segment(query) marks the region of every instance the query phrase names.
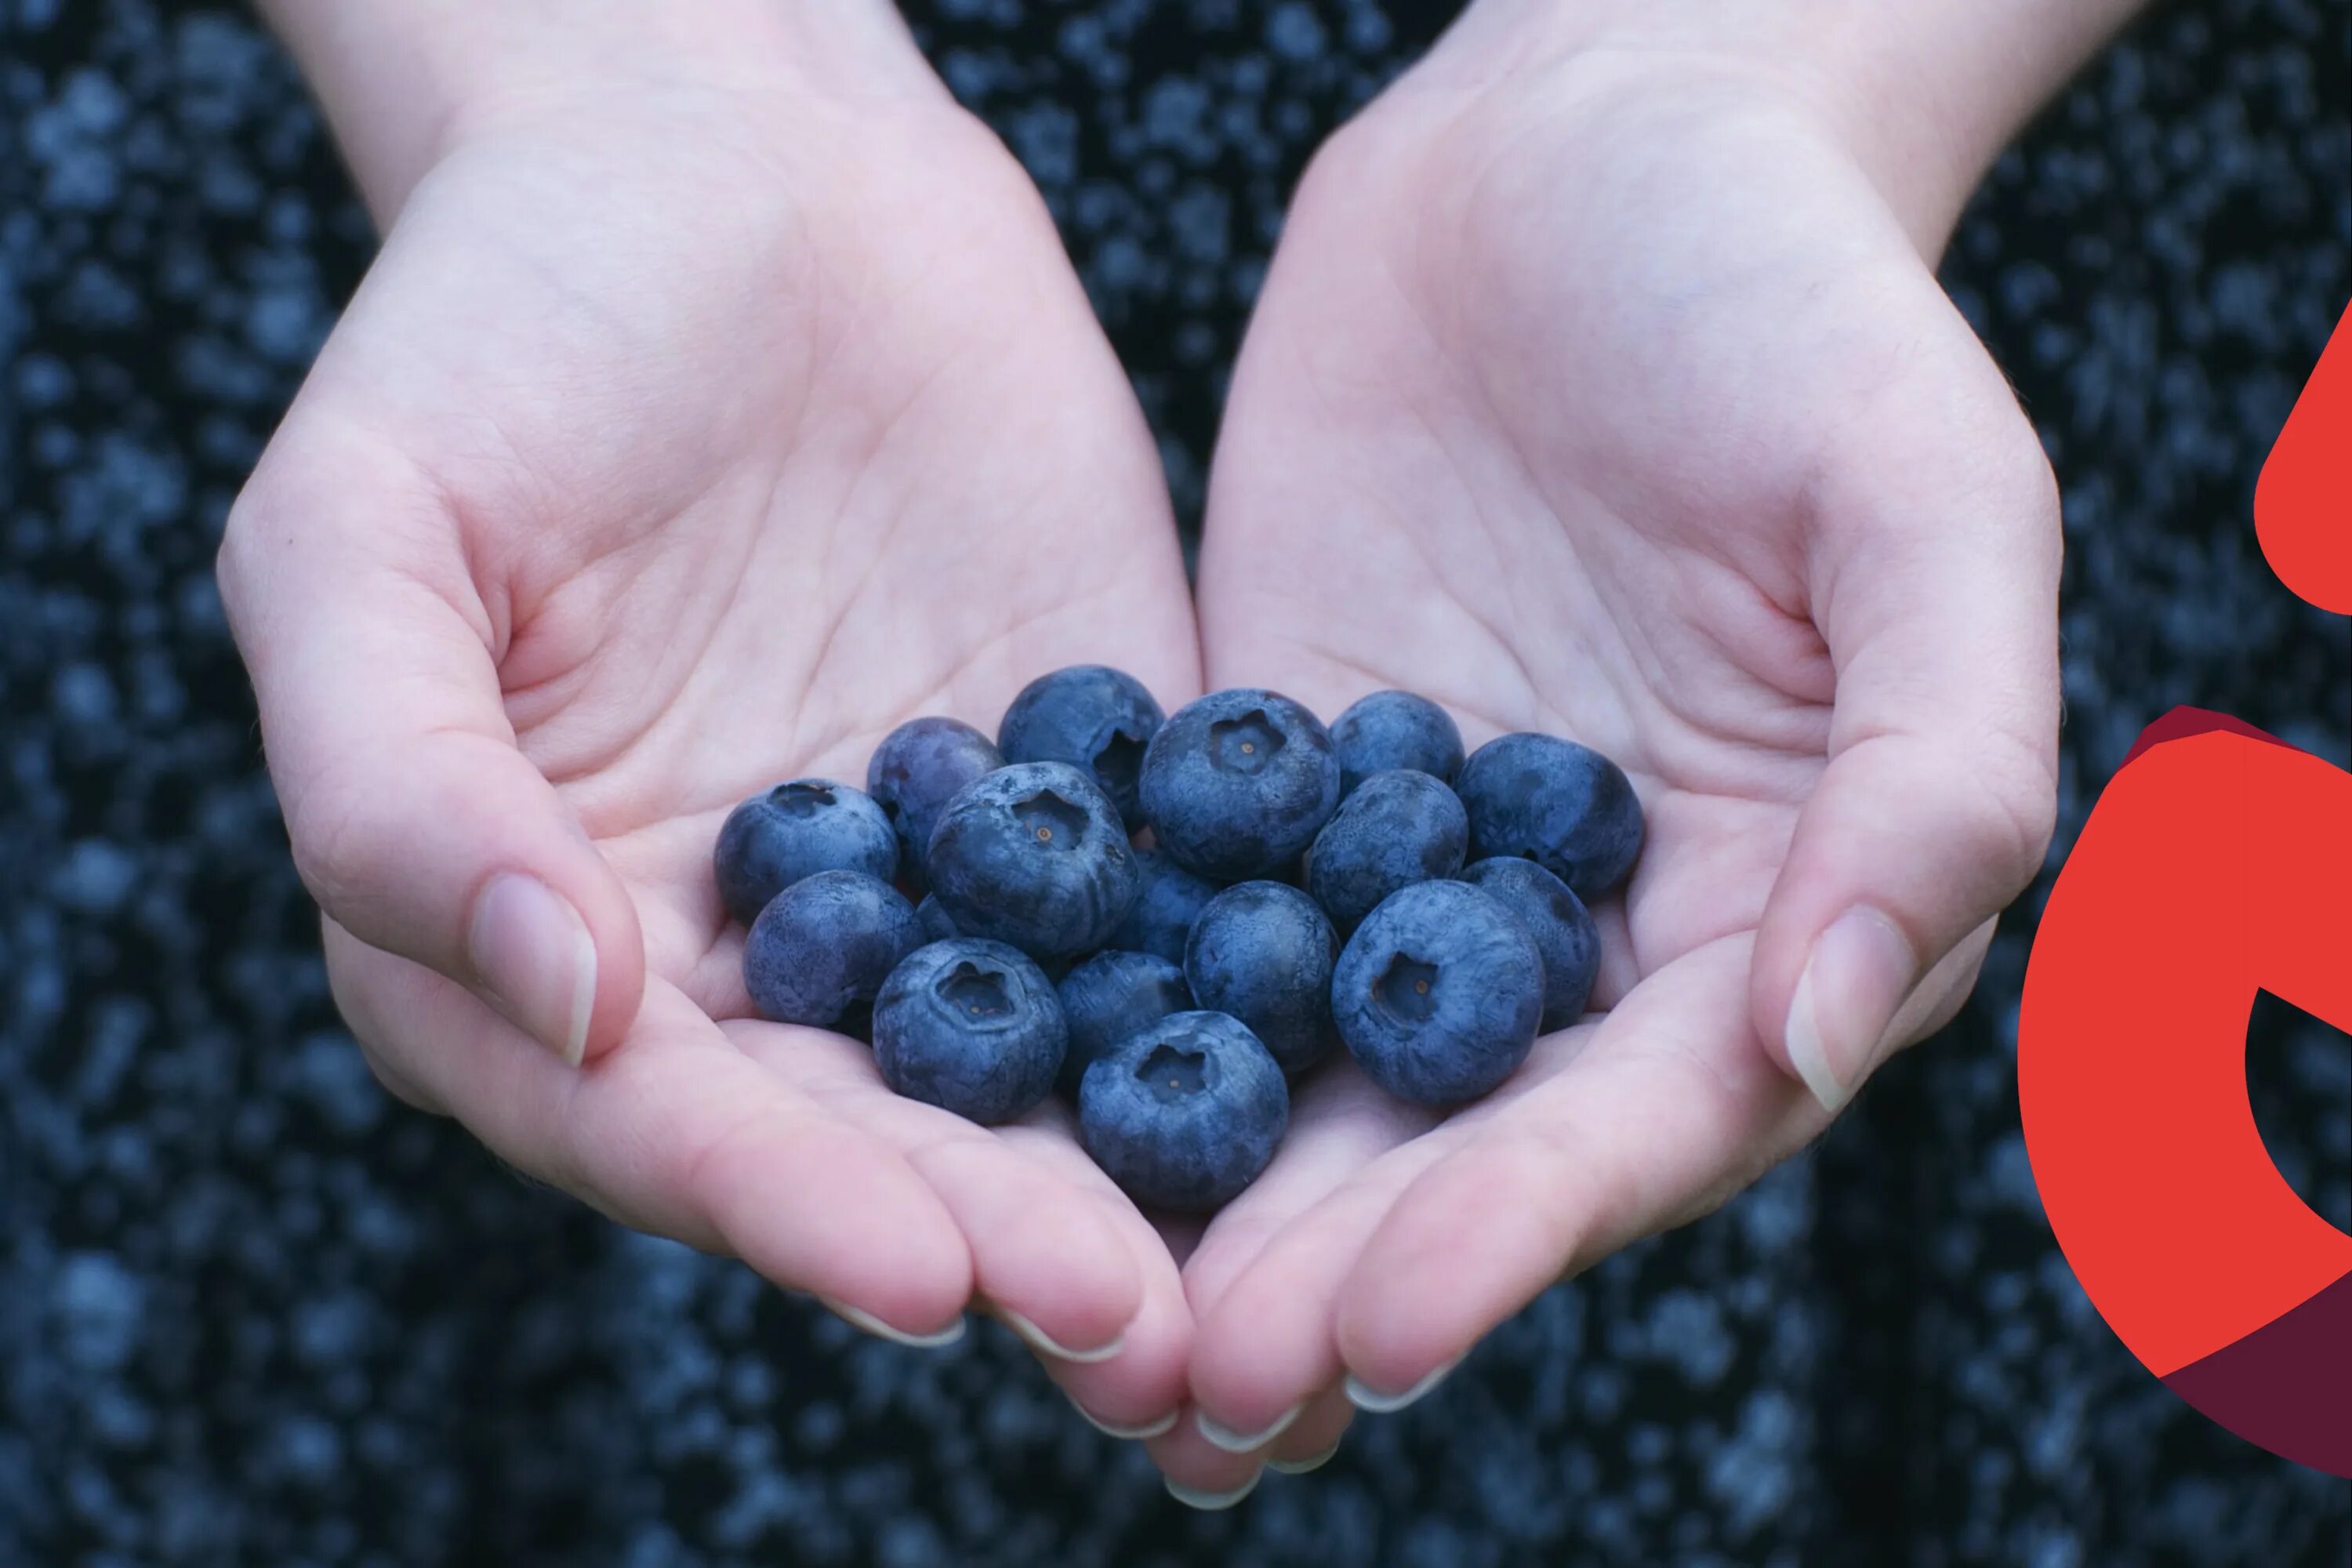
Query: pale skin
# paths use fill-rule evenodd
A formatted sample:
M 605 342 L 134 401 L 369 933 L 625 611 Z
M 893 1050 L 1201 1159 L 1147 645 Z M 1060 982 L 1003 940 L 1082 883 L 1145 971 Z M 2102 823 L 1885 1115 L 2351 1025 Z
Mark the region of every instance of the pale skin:
M 270 8 L 320 90 L 387 243 L 232 518 L 221 574 L 300 869 L 323 908 L 335 995 L 387 1085 L 620 1220 L 731 1255 L 870 1326 L 929 1336 L 971 1303 L 1019 1319 L 1052 1375 L 1098 1423 L 1141 1431 L 1181 1496 L 1210 1505 L 1336 1445 L 1354 1409 L 1421 1386 L 1544 1287 L 1633 1239 L 1705 1213 L 1815 1135 L 1877 1064 L 1958 1009 L 1998 912 L 2039 867 L 2055 800 L 2057 508 L 2033 433 L 1931 272 L 1960 200 L 2014 127 L 2132 7 L 2128 2 L 1654 7 L 1480 1 L 1428 58 L 1333 141 L 1304 181 L 1237 368 L 1214 467 L 1194 616 L 1150 439 L 1039 204 L 1003 149 L 953 106 L 887 8 L 713 5 L 684 34 L 656 6 L 280 4 Z M 1091 1168 L 1056 1110 L 992 1132 L 888 1095 L 852 1041 L 755 1020 L 709 875 L 709 844 L 728 805 L 769 781 L 810 773 L 858 782 L 873 742 L 906 716 L 950 711 L 986 727 L 1031 675 L 1082 659 L 1129 668 L 1171 707 L 1208 685 L 1272 685 L 1328 714 L 1380 685 L 1424 690 L 1454 710 L 1473 744 L 1506 728 L 1570 734 L 1622 761 L 1649 809 L 1650 845 L 1627 892 L 1599 909 L 1611 953 L 1592 1014 L 1481 1104 L 1445 1117 L 1388 1103 L 1342 1062 L 1307 1081 L 1273 1168 L 1205 1229 L 1157 1230 Z

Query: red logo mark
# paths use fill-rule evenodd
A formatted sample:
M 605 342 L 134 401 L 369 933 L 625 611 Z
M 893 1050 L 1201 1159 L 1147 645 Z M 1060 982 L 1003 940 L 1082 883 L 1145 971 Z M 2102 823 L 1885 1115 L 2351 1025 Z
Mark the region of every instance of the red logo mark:
M 2053 891 L 2032 951 L 2020 1021 L 2020 1094 L 2032 1171 L 2058 1241 L 2093 1303 L 2134 1354 L 2181 1397 L 2232 1432 L 2290 1459 L 2352 1478 L 2352 1239 L 2306 1206 L 2276 1171 L 2254 1123 L 2244 1074 L 2244 1034 L 2256 993 L 2263 990 L 2340 1027 L 2352 1028 L 2352 775 L 2226 716 L 2182 708 L 2151 724 L 2099 800 Z M 2347 312 L 2267 461 L 2255 495 L 2258 539 L 2273 569 L 2299 596 L 2336 614 L 2352 610 L 2352 315 Z

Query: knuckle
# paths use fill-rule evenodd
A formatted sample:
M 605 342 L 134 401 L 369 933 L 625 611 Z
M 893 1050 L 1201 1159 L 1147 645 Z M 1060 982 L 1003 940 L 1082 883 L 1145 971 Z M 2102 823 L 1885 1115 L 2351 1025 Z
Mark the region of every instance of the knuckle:
M 1978 849 L 2012 895 L 2031 882 L 2041 868 L 2057 825 L 2058 781 L 2048 748 L 2007 732 L 1996 732 L 1973 747 L 1965 777 L 1970 781 L 1962 817 Z
M 331 773 L 305 780 L 283 795 L 291 854 L 297 874 L 316 902 L 346 924 L 364 919 L 364 911 L 388 868 L 385 837 L 381 823 L 360 805 L 361 794 L 340 786 Z
M 229 510 L 215 560 L 215 582 L 233 638 L 242 646 L 250 640 L 252 594 L 260 571 L 262 525 L 259 519 L 268 507 L 259 493 L 261 479 L 250 481 Z

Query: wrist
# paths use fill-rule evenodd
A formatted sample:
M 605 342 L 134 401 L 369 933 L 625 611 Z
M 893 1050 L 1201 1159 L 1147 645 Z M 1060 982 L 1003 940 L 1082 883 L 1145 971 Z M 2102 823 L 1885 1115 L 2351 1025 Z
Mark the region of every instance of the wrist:
M 503 126 L 581 112 L 616 121 L 644 103 L 686 96 L 726 100 L 748 122 L 769 118 L 821 96 L 941 91 L 915 50 L 889 0 L 830 0 L 823 5 L 781 5 L 775 0 L 702 0 L 685 7 L 654 0 L 262 0 L 262 9 L 301 66 L 323 108 L 363 195 L 380 226 L 388 226 L 419 179 L 456 146 Z
M 1530 57 L 1555 61 L 1607 59 L 1635 72 L 1715 76 L 1763 87 L 1801 105 L 1834 134 L 1873 181 L 1926 255 L 1938 253 L 1970 192 L 2001 150 L 2038 109 L 2145 0 L 1689 0 L 1664 5 L 1651 0 L 1476 0 L 1457 30 L 1492 42 L 1494 57 L 1518 64 Z

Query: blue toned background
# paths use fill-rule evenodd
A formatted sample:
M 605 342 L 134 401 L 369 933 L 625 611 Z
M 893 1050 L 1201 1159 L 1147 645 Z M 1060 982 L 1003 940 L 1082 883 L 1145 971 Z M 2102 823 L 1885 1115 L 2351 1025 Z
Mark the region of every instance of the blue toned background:
M 241 9 L 142 0 L 0 0 L 0 1565 L 605 1564 L 2341 1564 L 2352 1560 L 2352 1486 L 2268 1458 L 2165 1394 L 2096 1320 L 2047 1237 L 2018 1133 L 2011 1049 L 2037 889 L 2010 919 L 1972 1008 L 1946 1036 L 1891 1067 L 1823 1145 L 1716 1216 L 1546 1295 L 1409 1415 L 1360 1423 L 1336 1463 L 1211 1518 L 1177 1509 L 1141 1455 L 1096 1435 L 992 1326 L 942 1356 L 874 1344 L 728 1265 L 627 1234 L 505 1173 L 460 1133 L 388 1101 L 337 1028 L 210 575 L 229 500 L 369 254 L 367 227 L 288 68 Z M 2180 701 L 2228 710 L 2342 764 L 2352 752 L 2352 637 L 2270 577 L 2248 521 L 2254 475 L 2352 287 L 2352 0 L 2185 0 L 2102 59 L 1998 168 L 1958 234 L 1946 274 L 2039 421 L 2067 493 L 2065 798 L 2056 858 L 2141 724 Z M 1153 418 L 1181 509 L 1195 516 L 1223 381 L 1290 184 L 1317 140 L 1435 34 L 1444 5 L 940 0 L 910 7 L 950 83 L 1003 132 L 1039 180 Z M 2341 1036 L 2265 1003 L 2250 1050 L 2258 1115 L 2290 1180 L 2337 1225 L 2352 1226 L 2352 1056 Z

